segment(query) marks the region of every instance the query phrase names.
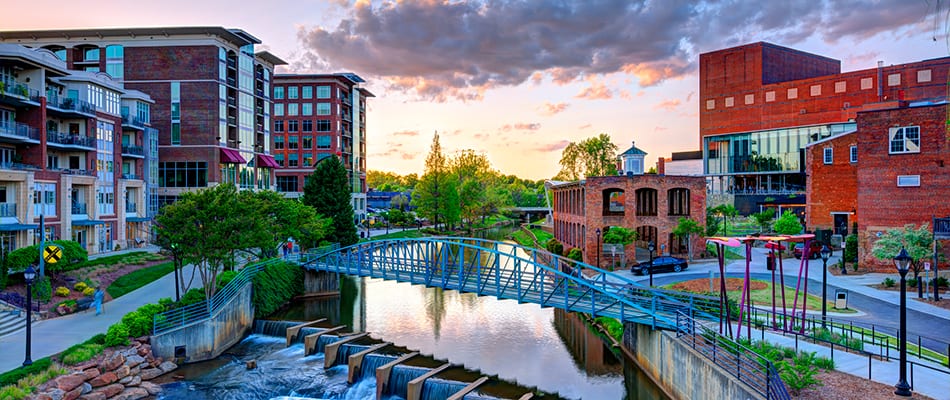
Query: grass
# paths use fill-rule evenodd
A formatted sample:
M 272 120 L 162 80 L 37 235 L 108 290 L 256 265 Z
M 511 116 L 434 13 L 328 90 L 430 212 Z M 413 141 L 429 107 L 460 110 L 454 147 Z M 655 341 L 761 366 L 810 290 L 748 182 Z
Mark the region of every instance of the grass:
M 512 238 L 519 244 L 526 247 L 535 247 L 534 242 L 530 235 L 520 229 L 512 232 Z M 552 234 L 539 228 L 531 228 L 529 229 L 538 241 L 539 245 L 543 246 L 549 239 L 553 238 Z
M 761 282 L 765 284 L 765 289 L 751 291 L 751 295 L 752 303 L 757 306 L 772 305 L 772 286 L 771 282 L 762 280 L 751 280 L 750 282 Z M 806 298 L 806 304 L 809 310 L 821 310 L 821 297 L 809 294 Z M 790 307 L 795 299 L 795 292 L 794 288 L 786 286 L 785 291 L 786 304 Z M 738 301 L 741 295 L 741 290 L 729 291 L 727 293 L 730 298 Z M 775 296 L 776 304 L 781 305 L 781 291 L 776 291 Z M 853 313 L 857 311 L 850 309 L 838 310 L 834 312 L 847 313 Z M 674 284 L 665 285 L 664 288 L 670 290 L 678 290 L 673 288 Z M 830 301 L 826 303 L 829 309 L 834 309 L 834 303 Z M 801 295 L 798 300 L 801 302 Z M 702 280 L 707 278 L 698 278 Z
M 409 230 L 405 230 L 396 232 L 391 232 L 388 234 L 378 235 L 374 236 L 370 239 L 362 239 L 361 242 L 372 240 L 396 239 L 405 238 L 420 238 L 428 236 L 424 234 L 420 231 L 416 229 Z
M 112 266 L 117 264 L 132 265 L 137 265 L 144 264 L 150 261 L 156 261 L 165 259 L 165 257 L 160 255 L 143 251 L 139 251 L 128 253 L 102 257 L 90 260 L 77 264 L 70 269 L 74 270 L 90 268 L 95 269 L 101 267 Z
M 32 365 L 26 367 L 22 367 L 0 374 L 0 399 L 5 400 L 18 400 L 27 398 L 36 388 L 39 385 L 68 372 L 66 369 L 58 365 L 54 365 L 49 357 L 46 357 L 35 361 Z
M 146 285 L 170 273 L 174 270 L 174 262 L 166 262 L 160 264 L 134 271 L 115 280 L 106 290 L 109 295 L 114 299 Z
M 732 250 L 731 251 L 729 247 L 725 247 L 724 258 L 727 260 L 743 260 L 746 258 L 742 255 L 738 254 Z M 706 247 L 707 249 L 707 253 L 715 255 L 717 253 L 716 249 L 716 245 L 711 243 L 707 243 Z

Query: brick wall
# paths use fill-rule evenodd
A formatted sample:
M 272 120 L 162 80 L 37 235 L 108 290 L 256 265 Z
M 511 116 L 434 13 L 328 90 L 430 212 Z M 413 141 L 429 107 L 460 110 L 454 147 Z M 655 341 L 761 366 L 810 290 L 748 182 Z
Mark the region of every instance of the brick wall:
M 806 174 L 808 178 L 806 184 L 806 196 L 808 200 L 805 207 L 807 229 L 811 231 L 818 229 L 834 229 L 832 212 L 848 212 L 857 207 L 857 163 L 850 163 L 850 147 L 857 144 L 857 133 L 851 133 L 813 144 L 806 148 Z M 825 164 L 823 157 L 825 148 L 831 148 L 833 152 L 833 164 Z M 848 229 L 850 230 L 854 216 L 849 216 Z

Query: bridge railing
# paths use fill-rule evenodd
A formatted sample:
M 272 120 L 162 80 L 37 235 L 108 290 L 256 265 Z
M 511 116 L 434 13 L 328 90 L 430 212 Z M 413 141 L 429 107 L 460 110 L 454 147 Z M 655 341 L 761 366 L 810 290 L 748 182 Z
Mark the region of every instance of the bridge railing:
M 677 336 L 682 341 L 748 386 L 768 399 L 790 400 L 791 398 L 784 383 L 781 379 L 775 366 L 772 362 L 748 348 L 717 332 L 706 327 L 702 323 L 684 313 L 677 313 Z

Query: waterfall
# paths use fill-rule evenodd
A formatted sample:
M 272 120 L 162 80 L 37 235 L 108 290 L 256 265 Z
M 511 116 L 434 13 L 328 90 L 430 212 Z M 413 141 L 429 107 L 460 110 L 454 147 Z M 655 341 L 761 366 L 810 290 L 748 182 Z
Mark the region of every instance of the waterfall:
M 328 335 L 323 335 L 318 338 L 316 349 L 316 353 L 324 353 L 325 347 L 326 345 L 340 340 L 340 336 Z
M 371 346 L 366 345 L 344 344 L 338 350 L 336 355 L 336 359 L 333 365 L 348 365 L 349 356 L 358 353 L 367 349 Z
M 361 380 L 355 384 L 349 387 L 349 388 L 343 395 L 342 400 L 362 400 L 375 398 L 376 385 L 375 380 Z
M 255 320 L 252 329 L 252 333 L 261 335 L 283 337 L 286 335 L 286 329 L 299 324 L 299 322 L 289 321 L 258 320 L 257 320 Z
M 408 382 L 432 370 L 428 368 L 400 365 L 396 365 L 391 371 L 389 380 L 386 388 L 387 394 L 400 396 L 403 397 L 406 395 Z
M 462 382 L 445 380 L 436 378 L 429 378 L 424 381 L 421 399 L 424 400 L 441 400 L 446 399 L 453 394 L 465 388 L 467 384 Z
M 360 367 L 360 380 L 364 380 L 368 378 L 373 378 L 375 381 L 375 373 L 376 369 L 397 359 L 397 357 L 393 356 L 377 354 L 367 354 L 364 358 Z

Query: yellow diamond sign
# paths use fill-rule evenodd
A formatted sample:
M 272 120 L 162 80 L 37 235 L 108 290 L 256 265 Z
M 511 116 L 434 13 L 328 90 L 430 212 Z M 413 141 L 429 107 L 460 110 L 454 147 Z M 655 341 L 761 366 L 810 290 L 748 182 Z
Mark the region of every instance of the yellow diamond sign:
M 45 247 L 43 253 L 44 261 L 52 264 L 57 263 L 61 259 L 63 255 L 62 250 L 60 247 L 54 245 L 50 245 Z

